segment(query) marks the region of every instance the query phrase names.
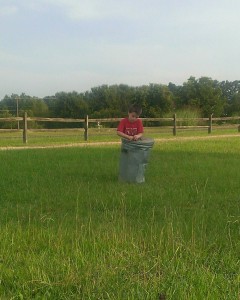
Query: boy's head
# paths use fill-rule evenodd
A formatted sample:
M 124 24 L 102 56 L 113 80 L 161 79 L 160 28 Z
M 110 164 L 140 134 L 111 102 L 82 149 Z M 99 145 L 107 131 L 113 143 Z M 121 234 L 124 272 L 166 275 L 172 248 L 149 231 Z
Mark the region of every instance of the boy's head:
M 134 104 L 130 106 L 128 112 L 128 118 L 130 122 L 132 122 L 136 121 L 136 120 L 140 115 L 142 113 L 142 109 L 139 105 L 135 104 Z

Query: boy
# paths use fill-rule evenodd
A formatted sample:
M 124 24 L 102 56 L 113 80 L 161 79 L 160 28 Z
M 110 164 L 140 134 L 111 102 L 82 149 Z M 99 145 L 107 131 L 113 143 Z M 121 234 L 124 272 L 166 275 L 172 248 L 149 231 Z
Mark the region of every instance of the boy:
M 142 111 L 142 108 L 135 104 L 129 108 L 128 113 L 128 118 L 125 118 L 121 120 L 118 126 L 117 130 L 117 134 L 121 137 L 129 140 L 130 141 L 135 141 L 140 140 L 143 134 L 143 127 L 142 122 L 139 118 L 140 115 Z

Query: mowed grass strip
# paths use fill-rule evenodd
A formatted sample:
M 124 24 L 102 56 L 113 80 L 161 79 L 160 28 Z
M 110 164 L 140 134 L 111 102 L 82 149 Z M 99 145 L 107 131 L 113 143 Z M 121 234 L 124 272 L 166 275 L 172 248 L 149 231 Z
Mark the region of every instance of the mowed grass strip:
M 23 144 L 23 134 L 22 130 L 16 131 L 0 131 L 0 149 L 5 147 L 20 147 L 27 146 L 31 147 L 44 146 L 54 146 L 63 145 L 82 144 L 86 142 L 84 138 L 84 129 L 52 130 L 46 130 L 42 131 L 32 130 L 29 129 L 27 135 L 27 144 Z M 177 129 L 177 137 L 174 137 L 172 128 L 167 128 L 163 126 L 157 127 L 144 127 L 144 134 L 155 139 L 167 139 L 192 137 L 209 138 L 219 136 L 240 136 L 237 127 L 233 128 L 225 129 L 220 126 L 213 128 L 212 134 L 208 134 L 207 128 L 201 129 Z M 95 128 L 89 128 L 88 133 L 88 143 L 105 142 L 119 142 L 120 140 L 116 133 L 116 128 L 103 128 L 99 129 Z
M 167 299 L 238 299 L 240 292 L 240 224 L 239 150 L 240 141 L 237 137 L 220 140 L 168 142 L 154 144 L 146 174 L 146 183 L 142 185 L 118 183 L 119 146 L 13 151 L 1 151 L 0 194 L 0 299 L 159 299 L 160 295 L 165 295 Z

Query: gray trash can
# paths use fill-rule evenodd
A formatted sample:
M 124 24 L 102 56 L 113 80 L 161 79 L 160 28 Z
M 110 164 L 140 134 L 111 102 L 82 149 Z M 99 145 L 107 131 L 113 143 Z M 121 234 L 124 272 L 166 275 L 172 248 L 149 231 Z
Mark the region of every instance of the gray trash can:
M 133 183 L 142 183 L 146 181 L 144 175 L 146 167 L 148 163 L 149 158 L 150 150 L 153 146 L 154 140 L 150 138 L 142 138 L 141 140 L 135 141 L 129 141 L 125 139 L 122 139 L 121 153 L 120 157 L 119 180 L 121 181 Z

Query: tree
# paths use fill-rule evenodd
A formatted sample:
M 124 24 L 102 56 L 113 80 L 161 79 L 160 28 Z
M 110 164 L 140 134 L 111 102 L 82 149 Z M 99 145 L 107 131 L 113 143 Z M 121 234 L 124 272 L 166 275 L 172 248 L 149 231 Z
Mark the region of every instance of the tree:
M 220 89 L 221 88 L 223 96 L 226 97 L 226 98 L 229 103 L 233 99 L 235 95 L 240 93 L 240 80 L 236 80 L 232 82 L 230 81 L 222 81 L 219 85 Z
M 114 112 L 118 115 L 122 115 L 126 113 L 128 109 L 129 105 L 135 101 L 135 88 L 127 86 L 129 85 L 119 84 L 121 85 L 114 85 L 110 86 L 106 85 L 103 85 L 99 87 L 92 88 L 91 91 L 85 93 L 84 98 L 89 106 L 89 112 L 95 115 L 99 112 L 105 112 L 109 111 Z
M 66 93 L 64 92 L 56 93 L 54 99 L 52 110 L 54 117 L 71 118 L 84 118 L 85 116 L 88 112 L 88 106 L 86 102 L 84 99 L 82 94 L 78 94 L 78 93 L 74 91 L 75 92 Z
M 5 107 L 11 112 L 13 116 L 23 116 L 23 115 L 25 111 L 27 112 L 29 116 L 45 116 L 48 112 L 48 107 L 44 101 L 43 100 L 36 97 L 32 97 L 22 93 L 21 95 L 13 94 L 10 96 L 5 96 L 3 100 L 0 103 L 0 107 Z
M 198 81 L 198 88 L 200 103 L 200 107 L 204 116 L 208 116 L 212 114 L 216 117 L 222 115 L 224 111 L 225 99 L 222 93 L 222 91 L 217 82 L 218 81 L 214 81 L 210 78 L 206 77 L 201 77 Z
M 174 109 L 181 108 L 182 106 L 182 102 L 181 104 L 182 99 L 181 94 L 182 96 L 182 86 L 178 86 L 171 82 L 168 84 L 168 88 L 169 90 L 172 94 L 172 98 Z
M 147 102 L 147 106 L 148 116 L 151 117 L 161 117 L 166 113 L 167 113 L 173 109 L 173 104 L 172 93 L 171 93 L 166 85 L 154 84 L 150 84 L 149 88 L 148 89 Z
M 186 109 L 189 111 L 200 112 L 202 116 L 208 117 L 211 113 L 215 116 L 220 116 L 226 114 L 234 114 L 238 109 L 238 105 L 240 90 L 240 81 L 236 80 L 232 82 L 228 81 L 219 82 L 208 77 L 202 77 L 198 79 L 192 76 L 182 85 L 176 85 L 171 82 L 167 85 L 159 84 L 152 84 L 139 86 L 135 87 L 124 84 L 114 85 L 103 85 L 92 88 L 84 93 L 70 92 L 59 92 L 52 96 L 48 96 L 43 99 L 29 96 L 23 93 L 21 95 L 13 94 L 9 96 L 6 95 L 0 103 L 0 110 L 4 108 L 13 116 L 22 115 L 26 110 L 29 116 L 44 117 L 83 118 L 87 114 L 97 118 L 114 117 L 120 117 L 125 116 L 130 105 L 134 103 L 140 104 L 143 109 L 142 117 L 161 117 L 174 111 L 182 111 Z M 48 126 L 51 126 L 48 122 Z
M 208 77 L 201 77 L 199 80 L 194 77 L 190 77 L 187 82 L 183 84 L 183 87 L 181 93 L 181 99 L 182 97 L 181 103 L 183 108 L 184 106 L 199 109 L 201 110 L 203 116 L 206 117 L 210 115 L 210 114 L 214 114 L 214 116 L 218 116 L 222 115 L 224 111 L 225 99 L 219 86 L 218 82 L 215 79 L 215 81 Z
M 181 98 L 179 107 L 183 107 L 200 108 L 200 100 L 198 88 L 198 80 L 194 77 L 192 76 L 187 80 L 188 81 L 183 83 L 183 86 L 181 90 L 181 94 L 180 98 Z
M 231 100 L 231 102 L 226 109 L 226 114 L 231 115 L 229 116 L 236 115 L 240 115 L 240 93 L 236 93 L 238 94 L 235 94 Z
M 0 118 L 8 118 L 13 117 L 12 115 L 7 108 L 8 107 L 2 106 L 1 107 L 0 114 Z M 9 127 L 13 128 L 17 127 L 17 122 L 10 122 L 12 123 L 6 122 L 0 122 L 0 128 L 5 129 L 5 128 L 9 128 Z

